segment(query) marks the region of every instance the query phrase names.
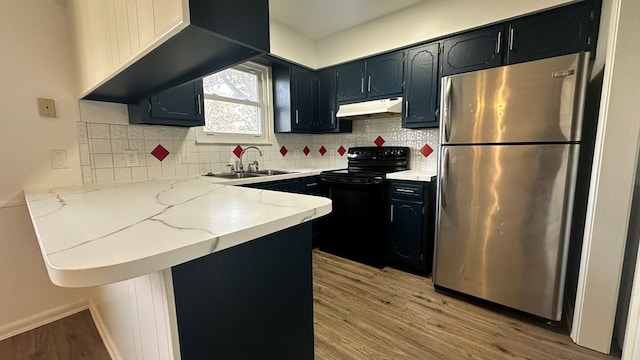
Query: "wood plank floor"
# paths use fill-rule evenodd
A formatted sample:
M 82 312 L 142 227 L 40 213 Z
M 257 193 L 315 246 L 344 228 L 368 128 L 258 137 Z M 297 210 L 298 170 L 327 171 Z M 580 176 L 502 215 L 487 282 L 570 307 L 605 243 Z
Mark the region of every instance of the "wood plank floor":
M 435 292 L 430 279 L 387 268 L 380 270 L 314 250 L 313 255 L 315 333 L 315 360 L 368 360 L 387 359 L 391 360 L 504 359 L 557 360 L 612 360 L 617 358 L 585 349 L 573 344 L 567 334 L 559 329 L 555 331 L 518 318 L 517 314 L 508 314 Z M 89 311 L 85 311 L 0 342 L 0 360 L 49 359 L 53 360 L 82 359 L 110 359 L 91 318 Z
M 90 311 L 86 310 L 7 339 L 0 342 L 0 360 L 29 360 L 33 359 L 64 360 L 89 359 L 94 360 L 107 360 L 111 359 L 94 324 Z
M 430 279 L 389 268 L 379 270 L 315 250 L 313 256 L 315 335 L 315 360 L 361 360 L 392 359 L 396 360 L 463 359 L 551 359 L 555 360 L 570 359 L 617 359 L 575 345 L 565 332 L 558 330 L 554 331 L 537 324 L 519 319 L 517 314 L 506 315 L 435 291 Z

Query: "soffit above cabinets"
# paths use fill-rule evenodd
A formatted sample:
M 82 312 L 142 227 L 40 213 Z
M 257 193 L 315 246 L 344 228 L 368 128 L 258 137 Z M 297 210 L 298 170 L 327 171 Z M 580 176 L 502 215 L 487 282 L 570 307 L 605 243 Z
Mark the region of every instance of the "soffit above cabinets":
M 423 0 L 297 0 L 269 0 L 270 16 L 279 22 L 313 40 L 319 39 L 369 21 L 376 19 L 405 8 L 424 1 Z

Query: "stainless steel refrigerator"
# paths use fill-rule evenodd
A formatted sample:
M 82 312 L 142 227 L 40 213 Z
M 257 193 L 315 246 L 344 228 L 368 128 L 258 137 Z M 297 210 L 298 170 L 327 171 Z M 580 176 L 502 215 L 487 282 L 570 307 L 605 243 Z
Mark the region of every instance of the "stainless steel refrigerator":
M 571 218 L 581 133 L 585 87 L 587 79 L 588 53 L 580 53 L 444 77 L 442 83 L 437 209 L 437 222 L 433 278 L 434 284 L 552 320 L 560 320 L 561 316 Z

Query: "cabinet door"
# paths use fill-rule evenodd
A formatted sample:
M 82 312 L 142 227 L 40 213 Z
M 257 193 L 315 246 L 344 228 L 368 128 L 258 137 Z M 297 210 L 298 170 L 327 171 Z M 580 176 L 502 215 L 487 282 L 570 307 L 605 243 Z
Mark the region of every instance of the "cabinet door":
M 502 50 L 505 37 L 503 33 L 504 27 L 500 25 L 443 40 L 443 57 L 442 76 L 494 67 L 502 65 Z
M 591 4 L 587 1 L 577 4 L 523 18 L 510 23 L 509 29 L 507 63 L 510 64 L 563 55 L 588 50 L 590 41 Z
M 193 82 L 185 84 L 163 91 L 144 100 L 139 105 L 129 106 L 130 123 L 136 123 L 179 126 L 200 126 L 204 125 L 204 114 L 203 109 L 204 103 L 203 96 L 202 81 L 198 80 Z
M 314 72 L 304 69 L 296 69 L 293 76 L 294 82 L 293 86 L 295 107 L 292 115 L 293 119 L 292 129 L 295 131 L 313 131 L 315 127 L 315 115 L 314 102 L 315 94 L 314 87 L 315 76 Z
M 381 55 L 368 59 L 366 64 L 367 76 L 366 82 L 367 98 L 372 99 L 381 98 L 402 93 L 403 87 L 404 61 L 404 51 L 399 51 L 389 54 Z
M 335 115 L 336 113 L 336 73 L 335 69 L 331 69 L 317 72 L 317 130 L 323 132 L 331 131 L 336 128 L 337 120 Z
M 345 64 L 337 67 L 337 102 L 345 102 L 363 99 L 366 97 L 365 86 L 365 61 L 361 60 Z
M 204 119 L 203 111 L 202 80 L 192 82 L 178 86 L 159 93 L 151 97 L 151 106 L 150 117 L 155 118 L 185 120 Z
M 419 265 L 424 263 L 424 257 L 423 250 L 425 241 L 423 227 L 423 203 L 396 199 L 391 198 L 390 203 L 389 245 L 389 253 L 390 259 L 407 265 Z
M 409 128 L 432 127 L 437 127 L 439 123 L 437 115 L 438 103 L 438 62 L 439 43 L 432 43 L 407 50 L 406 71 L 406 83 L 404 97 L 402 127 Z

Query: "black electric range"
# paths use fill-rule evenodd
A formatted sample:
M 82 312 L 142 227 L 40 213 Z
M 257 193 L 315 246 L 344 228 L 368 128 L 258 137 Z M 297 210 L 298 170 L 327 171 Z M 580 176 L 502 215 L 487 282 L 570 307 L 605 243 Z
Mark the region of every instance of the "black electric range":
M 385 235 L 385 225 L 387 209 L 384 182 L 387 173 L 407 170 L 409 161 L 409 147 L 350 147 L 347 154 L 348 162 L 347 169 L 322 172 L 320 176 L 320 192 L 332 199 L 332 213 L 319 221 L 319 249 L 369 265 L 377 267 L 384 267 Z

